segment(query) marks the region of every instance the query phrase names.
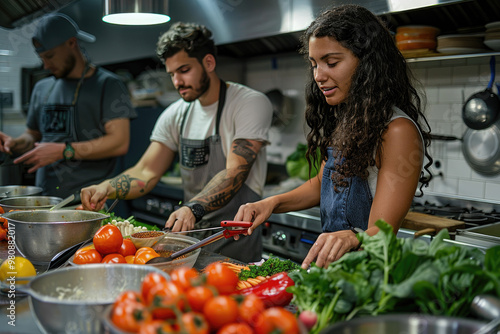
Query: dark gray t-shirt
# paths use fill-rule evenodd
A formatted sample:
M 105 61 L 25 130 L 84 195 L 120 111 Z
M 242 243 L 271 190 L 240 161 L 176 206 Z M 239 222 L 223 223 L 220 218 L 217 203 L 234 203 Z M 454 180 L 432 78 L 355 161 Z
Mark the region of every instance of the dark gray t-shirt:
M 102 68 L 98 68 L 91 77 L 84 80 L 81 84 L 74 109 L 65 107 L 72 104 L 79 79 L 56 79 L 52 77 L 41 80 L 35 85 L 31 98 L 27 121 L 27 128 L 42 132 L 42 142 L 78 142 L 91 140 L 103 136 L 105 132 L 105 123 L 115 118 L 134 118 L 136 113 L 132 106 L 127 88 L 118 76 Z M 36 185 L 42 187 L 45 195 L 56 196 L 64 198 L 86 186 L 98 183 L 105 179 L 113 176 L 116 162 L 116 158 L 110 158 L 98 160 L 76 160 L 66 161 L 61 158 L 57 162 L 39 169 L 36 176 Z

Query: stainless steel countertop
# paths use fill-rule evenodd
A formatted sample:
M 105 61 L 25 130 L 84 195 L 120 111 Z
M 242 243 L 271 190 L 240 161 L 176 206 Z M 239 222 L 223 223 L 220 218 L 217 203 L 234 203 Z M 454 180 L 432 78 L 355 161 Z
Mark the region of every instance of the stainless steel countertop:
M 35 318 L 32 313 L 29 304 L 29 296 L 17 293 L 15 298 L 11 298 L 4 292 L 0 292 L 0 333 L 17 333 L 30 334 L 43 333 L 37 326 Z M 223 260 L 238 263 L 240 262 L 224 256 L 202 250 L 194 266 L 196 269 L 200 270 L 204 268 L 210 263 Z M 8 256 L 8 245 L 7 241 L 0 241 L 0 259 L 6 259 Z M 15 326 L 8 325 L 10 320 L 7 316 L 11 313 L 8 308 L 12 303 L 15 307 Z M 35 267 L 39 273 L 44 272 L 45 268 L 36 265 Z M 19 254 L 16 249 L 16 255 L 20 255 Z

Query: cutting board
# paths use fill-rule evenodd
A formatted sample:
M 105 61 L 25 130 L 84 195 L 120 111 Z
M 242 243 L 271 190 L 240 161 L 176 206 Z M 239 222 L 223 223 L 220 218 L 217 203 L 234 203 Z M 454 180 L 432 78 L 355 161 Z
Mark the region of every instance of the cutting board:
M 435 232 L 438 232 L 442 229 L 447 229 L 451 232 L 459 228 L 464 228 L 465 226 L 464 222 L 462 221 L 440 217 L 422 213 L 409 211 L 402 223 L 401 227 L 413 230 L 418 231 L 426 229 L 435 229 Z

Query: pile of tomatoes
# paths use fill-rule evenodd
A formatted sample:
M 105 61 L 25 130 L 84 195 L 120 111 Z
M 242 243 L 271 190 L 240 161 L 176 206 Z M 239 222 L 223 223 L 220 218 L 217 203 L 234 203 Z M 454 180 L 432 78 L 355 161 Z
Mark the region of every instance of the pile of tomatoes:
M 144 264 L 152 258 L 160 256 L 157 252 L 150 247 L 141 247 L 138 250 L 130 239 L 124 239 L 118 227 L 112 224 L 108 224 L 101 227 L 94 235 L 92 244 L 82 248 L 77 251 L 74 256 L 73 263 L 78 264 L 101 263 L 121 263 Z
M 8 220 L 5 218 L 4 217 L 0 217 L 0 241 L 7 240 L 8 238 Z M 0 214 L 1 214 L 5 213 L 4 209 L 1 206 L 0 208 Z
M 238 276 L 226 266 L 220 263 L 212 263 L 201 273 L 192 268 L 181 267 L 173 270 L 170 274 L 170 280 L 158 273 L 151 273 L 146 276 L 142 283 L 140 291 L 125 291 L 116 300 L 111 311 L 110 320 L 114 326 L 125 332 L 145 334 L 149 333 L 226 334 L 267 334 L 274 333 L 299 334 L 299 326 L 296 317 L 289 311 L 281 307 L 274 307 L 266 308 L 262 300 L 254 294 L 240 295 L 237 291 Z

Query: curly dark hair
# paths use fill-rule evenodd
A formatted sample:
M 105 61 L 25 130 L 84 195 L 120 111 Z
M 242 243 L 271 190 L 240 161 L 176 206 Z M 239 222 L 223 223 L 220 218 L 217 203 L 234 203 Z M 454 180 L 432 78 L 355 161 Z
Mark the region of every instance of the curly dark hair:
M 348 100 L 339 105 L 333 106 L 328 105 L 313 76 L 313 68 L 310 69 L 305 91 L 306 99 L 306 122 L 310 129 L 307 138 L 308 145 L 307 158 L 309 165 L 314 165 L 318 170 L 321 162 L 327 159 L 326 149 L 329 145 L 336 149 L 336 161 L 344 161 L 338 167 L 332 177 L 336 185 L 344 186 L 348 184 L 347 177 L 358 176 L 365 179 L 368 177 L 368 167 L 375 165 L 374 151 L 381 149 L 382 135 L 386 129 L 394 112 L 393 107 L 401 108 L 418 126 L 424 138 L 425 155 L 430 161 L 423 167 L 430 173 L 428 169 L 432 161 L 427 149 L 430 144 L 430 127 L 421 110 L 421 100 L 412 83 L 413 77 L 402 54 L 398 50 L 390 32 L 379 18 L 363 7 L 356 5 L 344 5 L 325 11 L 314 20 L 301 37 L 301 53 L 308 57 L 308 42 L 311 37 L 332 37 L 344 47 L 350 50 L 359 60 L 359 64 L 353 75 Z M 420 181 L 422 186 L 427 186 L 432 176 L 424 177 L 422 171 Z M 318 146 L 321 152 L 321 161 L 315 160 L 315 153 Z M 423 130 L 422 121 L 426 126 Z
M 156 55 L 164 62 L 168 58 L 183 50 L 187 53 L 189 57 L 194 57 L 201 63 L 203 59 L 208 53 L 215 57 L 217 56 L 217 52 L 215 44 L 212 38 L 212 32 L 204 26 L 192 23 L 175 22 L 168 31 L 161 35 L 157 43 Z

